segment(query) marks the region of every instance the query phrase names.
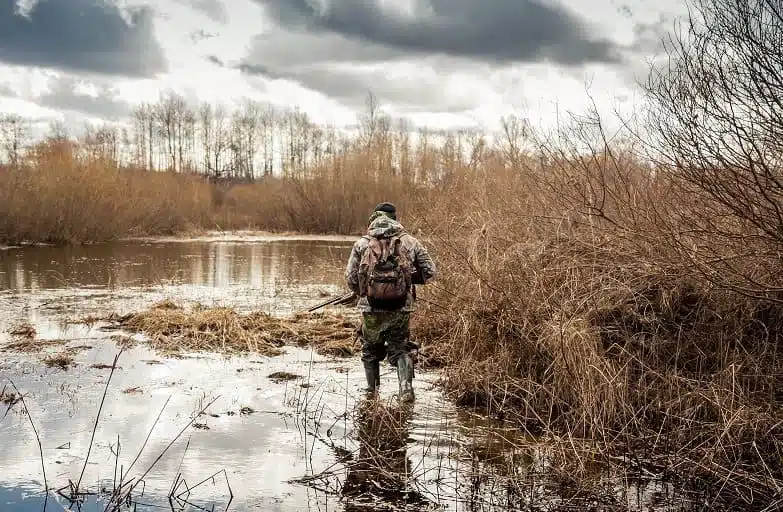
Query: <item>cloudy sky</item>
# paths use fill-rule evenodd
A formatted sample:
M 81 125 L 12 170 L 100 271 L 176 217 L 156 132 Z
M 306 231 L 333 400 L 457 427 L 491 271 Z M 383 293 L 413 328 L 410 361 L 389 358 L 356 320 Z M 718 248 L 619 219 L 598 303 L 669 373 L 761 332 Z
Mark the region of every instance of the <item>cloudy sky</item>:
M 352 124 L 364 106 L 368 90 L 373 92 L 386 112 L 429 127 L 494 127 L 502 114 L 523 114 L 536 123 L 553 123 L 554 112 L 583 111 L 591 94 L 601 109 L 630 108 L 640 100 L 633 81 L 642 77 L 659 48 L 659 39 L 685 7 L 677 0 L 391 0 L 0 0 L 0 110 L 38 118 L 57 118 L 71 126 L 89 120 L 123 120 L 140 101 L 155 101 L 164 90 L 175 90 L 191 100 L 233 104 L 248 96 L 281 107 L 299 107 L 319 123 Z

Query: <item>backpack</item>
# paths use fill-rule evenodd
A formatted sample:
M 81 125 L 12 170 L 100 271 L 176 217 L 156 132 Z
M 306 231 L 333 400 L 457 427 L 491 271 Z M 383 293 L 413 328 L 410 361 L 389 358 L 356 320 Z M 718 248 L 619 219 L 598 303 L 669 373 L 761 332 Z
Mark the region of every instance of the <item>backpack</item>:
M 401 238 L 397 236 L 389 238 L 376 238 L 368 235 L 368 246 L 361 258 L 359 269 L 359 282 L 360 296 L 367 297 L 369 305 L 374 309 L 387 310 L 398 310 L 405 306 L 407 298 L 412 286 L 412 265 L 402 244 Z

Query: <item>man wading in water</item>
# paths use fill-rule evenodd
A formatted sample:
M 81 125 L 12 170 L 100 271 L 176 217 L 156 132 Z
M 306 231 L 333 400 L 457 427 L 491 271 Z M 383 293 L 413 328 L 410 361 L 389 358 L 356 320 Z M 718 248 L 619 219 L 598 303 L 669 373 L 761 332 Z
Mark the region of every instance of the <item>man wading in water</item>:
M 436 268 L 425 247 L 414 237 L 406 233 L 397 219 L 395 206 L 390 203 L 380 203 L 370 217 L 367 233 L 354 244 L 345 273 L 348 286 L 359 298 L 358 306 L 363 314 L 363 322 L 360 331 L 363 345 L 362 356 L 369 392 L 375 392 L 380 383 L 380 363 L 387 354 L 389 363 L 396 368 L 399 382 L 399 400 L 412 401 L 414 397 L 412 382 L 414 373 L 409 336 L 410 315 L 415 309 L 415 285 L 427 283 L 435 278 Z

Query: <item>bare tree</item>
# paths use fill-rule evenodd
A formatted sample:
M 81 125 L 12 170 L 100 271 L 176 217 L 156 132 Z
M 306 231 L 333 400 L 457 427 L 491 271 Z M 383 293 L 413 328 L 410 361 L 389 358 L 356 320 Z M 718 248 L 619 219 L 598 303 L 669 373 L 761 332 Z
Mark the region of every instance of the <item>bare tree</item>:
M 89 124 L 85 128 L 85 132 L 82 138 L 82 145 L 86 150 L 89 156 L 94 159 L 98 159 L 108 163 L 115 167 L 119 167 L 120 151 L 120 134 L 118 128 L 110 124 L 106 123 L 97 127 Z
M 501 118 L 501 133 L 498 142 L 498 148 L 503 156 L 505 165 L 514 168 L 520 168 L 524 153 L 524 143 L 530 132 L 530 126 L 528 120 L 517 116 L 505 116 Z
M 233 157 L 235 177 L 241 177 L 249 181 L 255 179 L 255 162 L 261 140 L 261 109 L 259 103 L 253 100 L 245 99 L 232 117 L 231 132 L 231 149 Z
M 135 149 L 134 153 L 135 155 L 134 159 L 137 166 L 151 171 L 155 168 L 154 161 L 154 156 L 156 144 L 156 133 L 157 135 L 155 109 L 153 105 L 148 103 L 142 103 L 134 109 L 133 116 L 133 135 Z
M 275 127 L 276 117 L 273 109 L 270 105 L 267 109 L 262 112 L 260 120 L 262 135 L 262 156 L 264 175 L 272 175 L 274 171 L 275 137 Z
M 179 172 L 183 171 L 187 132 L 187 127 L 191 122 L 193 116 L 184 97 L 172 91 L 169 91 L 162 96 L 155 109 L 158 132 L 162 139 L 168 162 L 168 169 L 174 172 Z
M 679 220 L 686 223 L 688 234 L 678 235 L 677 242 L 707 276 L 723 285 L 757 296 L 783 298 L 783 274 L 779 255 L 783 245 L 783 140 L 780 136 L 783 131 L 783 7 L 778 0 L 691 0 L 691 17 L 667 42 L 668 62 L 665 67 L 653 69 L 645 86 L 652 108 L 649 137 L 654 145 L 657 159 L 690 194 L 687 204 L 692 208 L 684 212 Z
M 397 120 L 397 129 L 395 143 L 396 167 L 404 183 L 409 184 L 412 182 L 412 173 L 413 169 L 411 136 L 409 123 L 403 119 Z
M 365 102 L 366 110 L 360 117 L 359 121 L 360 129 L 360 138 L 364 145 L 368 154 L 372 151 L 372 146 L 377 133 L 379 120 L 382 114 L 379 102 L 377 98 L 372 92 L 368 92 Z
M 5 155 L 5 160 L 11 166 L 16 167 L 20 165 L 24 148 L 29 141 L 30 135 L 30 126 L 28 120 L 18 115 L 5 114 L 0 116 L 0 143 Z

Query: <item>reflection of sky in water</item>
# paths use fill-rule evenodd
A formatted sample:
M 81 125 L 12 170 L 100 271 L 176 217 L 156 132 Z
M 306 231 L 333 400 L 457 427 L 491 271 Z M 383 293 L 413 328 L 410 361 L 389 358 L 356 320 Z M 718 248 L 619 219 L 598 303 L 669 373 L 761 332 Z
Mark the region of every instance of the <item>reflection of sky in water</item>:
M 250 286 L 272 289 L 279 284 L 303 282 L 307 284 L 334 283 L 340 279 L 349 253 L 352 239 L 345 238 L 333 240 L 300 239 L 264 241 L 122 242 L 88 246 L 56 247 L 28 247 L 0 251 L 0 290 L 27 291 L 31 292 L 61 288 L 114 288 L 184 284 L 213 287 Z
M 90 491 L 112 484 L 115 459 L 111 451 L 120 439 L 120 464 L 127 469 L 151 429 L 150 439 L 131 475 L 139 477 L 201 407 L 219 398 L 198 421 L 210 429 L 189 428 L 145 480 L 145 503 L 162 504 L 178 473 L 190 486 L 224 469 L 234 496 L 230 510 L 332 511 L 343 510 L 336 497 L 289 481 L 331 469 L 336 471 L 330 489 L 345 478 L 344 465 L 337 463 L 337 448 L 356 452 L 356 426 L 351 416 L 364 384 L 359 360 L 330 360 L 304 349 L 288 347 L 285 355 L 274 357 L 229 358 L 202 354 L 182 359 L 163 359 L 141 346 L 124 353 L 112 378 L 83 483 Z M 433 500 L 441 500 L 445 510 L 508 511 L 507 461 L 516 460 L 523 490 L 538 505 L 557 496 L 540 475 L 545 468 L 545 443 L 510 448 L 509 440 L 520 441 L 512 430 L 499 429 L 490 422 L 458 411 L 436 390 L 436 375 L 420 372 L 416 379 L 417 396 L 405 454 L 410 462 L 410 486 Z M 110 370 L 90 367 L 97 363 L 110 363 L 117 349 L 112 343 L 91 341 L 93 348 L 78 353 L 75 366 L 65 372 L 46 368 L 35 362 L 35 356 L 10 353 L 0 365 L 0 374 L 12 377 L 24 393 L 42 439 L 47 477 L 51 487 L 60 487 L 78 478 L 89 443 L 95 416 Z M 8 501 L 18 501 L 21 492 L 32 493 L 42 482 L 38 448 L 27 418 L 17 405 L 0 424 L 0 511 Z M 223 475 L 193 491 L 192 500 L 223 511 L 228 494 Z M 382 366 L 382 398 L 390 399 L 396 388 L 396 374 L 386 365 Z M 281 370 L 301 376 L 299 380 L 275 383 L 267 376 Z M 638 492 L 639 501 L 649 501 L 652 492 L 666 489 L 654 483 Z M 169 399 L 157 426 L 154 419 Z M 254 413 L 242 415 L 242 407 L 251 407 Z M 629 502 L 637 498 L 631 490 Z M 618 493 L 624 489 L 618 479 Z
M 135 456 L 165 403 L 169 402 L 132 474 L 140 475 L 191 417 L 212 399 L 221 395 L 208 412 L 218 417 L 204 416 L 197 421 L 208 426 L 209 430 L 190 428 L 145 480 L 150 499 L 166 495 L 178 472 L 191 485 L 225 468 L 235 497 L 231 509 L 304 510 L 319 503 L 324 511 L 325 497 L 307 488 L 287 481 L 326 469 L 335 461 L 335 452 L 323 440 L 354 450 L 353 423 L 344 419 L 344 412 L 354 408 L 364 381 L 359 360 L 332 361 L 306 350 L 288 347 L 285 356 L 242 359 L 200 355 L 195 358 L 163 360 L 158 364 L 148 364 L 159 357 L 141 346 L 124 353 L 112 378 L 83 483 L 92 490 L 111 484 L 115 462 L 110 450 L 121 439 L 120 463 L 126 467 Z M 94 363 L 110 363 L 117 349 L 111 343 L 101 343 L 77 355 L 77 366 L 65 372 L 41 367 L 29 356 L 14 354 L 0 366 L 1 372 L 12 377 L 24 393 L 43 443 L 49 486 L 58 487 L 78 478 L 89 443 L 95 415 L 110 370 L 90 368 Z M 0 424 L 0 486 L 11 500 L 19 499 L 8 491 L 43 483 L 37 445 L 26 416 L 20 414 L 18 405 Z M 448 470 L 449 465 L 437 457 L 455 449 L 448 437 L 434 449 L 431 445 L 432 432 L 445 432 L 455 421 L 455 410 L 431 388 L 432 375 L 419 378 L 420 395 L 416 407 L 421 411 L 412 427 L 414 440 L 408 451 L 414 462 L 426 457 L 431 468 L 439 465 Z M 227 493 L 224 479 L 216 478 L 215 484 L 206 485 L 193 492 L 195 499 L 215 502 L 219 511 Z M 284 370 L 302 376 L 300 380 L 277 384 L 266 377 L 273 372 Z M 396 375 L 384 367 L 383 392 L 388 399 L 396 387 Z M 241 408 L 250 406 L 255 412 L 243 416 Z M 299 386 L 307 381 L 311 388 Z

